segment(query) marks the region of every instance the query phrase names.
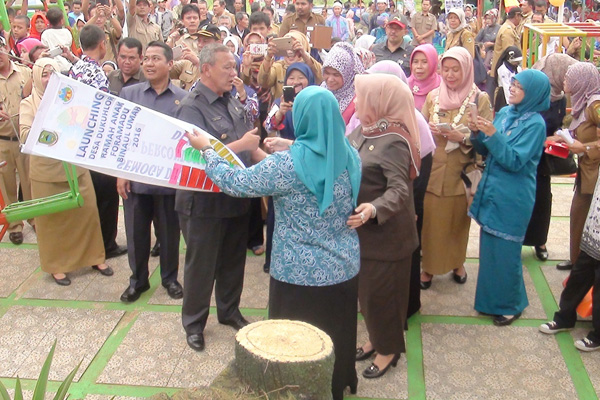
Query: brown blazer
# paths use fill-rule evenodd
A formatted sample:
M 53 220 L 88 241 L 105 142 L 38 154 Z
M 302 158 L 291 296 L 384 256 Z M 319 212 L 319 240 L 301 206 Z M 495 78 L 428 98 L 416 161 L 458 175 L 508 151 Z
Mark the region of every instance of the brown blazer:
M 366 138 L 362 135 L 360 126 L 351 133 L 348 138 L 352 146 L 356 148 L 359 153 L 362 164 L 362 179 L 357 203 L 371 203 L 376 207 L 377 213 L 376 217 L 357 229 L 360 241 L 361 259 L 388 261 L 398 261 L 411 255 L 418 245 L 413 195 L 413 186 L 409 177 L 410 155 L 408 145 L 401 136 L 394 134 L 376 138 Z
M 578 157 L 578 166 L 577 182 L 580 188 L 580 193 L 592 195 L 594 191 L 599 174 L 600 158 L 600 151 L 595 144 L 600 140 L 597 127 L 600 125 L 600 101 L 596 101 L 582 111 L 586 114 L 586 120 L 577 127 L 575 131 L 575 136 L 582 144 L 590 146 L 590 150 L 585 152 L 583 155 Z

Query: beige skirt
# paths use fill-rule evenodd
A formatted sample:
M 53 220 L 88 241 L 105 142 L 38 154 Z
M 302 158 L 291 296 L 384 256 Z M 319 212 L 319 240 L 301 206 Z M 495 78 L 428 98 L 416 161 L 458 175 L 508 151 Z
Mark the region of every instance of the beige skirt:
M 426 192 L 424 200 L 424 212 L 422 234 L 422 269 L 432 275 L 440 275 L 462 266 L 465 262 L 471 219 L 467 214 L 467 200 L 465 195 L 442 197 Z
M 105 255 L 95 194 L 89 171 L 85 171 L 79 178 L 79 188 L 84 200 L 83 207 L 62 212 L 35 217 L 39 253 L 42 271 L 53 274 L 65 273 L 77 270 L 81 268 L 105 263 Z M 32 198 L 40 198 L 68 191 L 69 187 L 67 182 L 41 182 L 31 179 Z

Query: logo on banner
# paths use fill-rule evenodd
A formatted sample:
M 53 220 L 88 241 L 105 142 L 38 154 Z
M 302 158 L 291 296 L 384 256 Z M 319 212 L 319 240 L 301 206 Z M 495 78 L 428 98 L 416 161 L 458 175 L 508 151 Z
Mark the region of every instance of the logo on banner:
M 69 102 L 73 99 L 73 89 L 68 86 L 64 86 L 59 92 L 59 97 L 65 104 Z

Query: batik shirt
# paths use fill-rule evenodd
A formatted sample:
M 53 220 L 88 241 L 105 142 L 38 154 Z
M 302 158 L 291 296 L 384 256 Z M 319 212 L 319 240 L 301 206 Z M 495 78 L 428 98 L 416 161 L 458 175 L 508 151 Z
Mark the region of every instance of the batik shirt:
M 97 62 L 86 55 L 83 55 L 80 60 L 73 65 L 69 72 L 69 77 L 85 84 L 93 87 L 105 92 L 109 92 L 109 82 L 107 77 L 101 67 Z

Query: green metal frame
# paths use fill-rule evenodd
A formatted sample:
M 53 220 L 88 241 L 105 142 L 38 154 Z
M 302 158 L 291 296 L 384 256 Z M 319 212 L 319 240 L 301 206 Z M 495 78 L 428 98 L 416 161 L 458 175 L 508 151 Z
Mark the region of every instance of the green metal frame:
M 64 211 L 83 206 L 84 201 L 82 196 L 79 191 L 78 181 L 76 173 L 76 167 L 63 162 L 63 166 L 65 170 L 70 190 L 66 192 L 42 198 L 9 204 L 2 210 L 1 210 L 9 223 L 34 218 L 40 216 Z

